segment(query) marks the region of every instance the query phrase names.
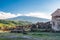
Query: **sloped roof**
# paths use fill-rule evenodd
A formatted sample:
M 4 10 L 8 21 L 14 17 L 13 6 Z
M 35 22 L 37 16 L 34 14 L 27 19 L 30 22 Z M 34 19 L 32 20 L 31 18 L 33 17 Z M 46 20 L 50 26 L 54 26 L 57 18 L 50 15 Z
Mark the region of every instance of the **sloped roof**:
M 60 9 L 57 9 L 54 13 L 50 14 L 53 16 L 60 16 Z

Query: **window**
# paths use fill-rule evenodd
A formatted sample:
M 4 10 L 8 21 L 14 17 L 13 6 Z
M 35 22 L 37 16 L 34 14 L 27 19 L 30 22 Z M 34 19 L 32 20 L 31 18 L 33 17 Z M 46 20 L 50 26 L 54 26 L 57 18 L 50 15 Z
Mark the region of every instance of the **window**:
M 57 25 L 58 23 L 58 27 L 60 27 L 60 23 L 58 21 Z
M 55 22 L 53 22 L 53 26 L 55 26 Z
M 60 22 L 57 23 L 57 28 L 60 29 Z

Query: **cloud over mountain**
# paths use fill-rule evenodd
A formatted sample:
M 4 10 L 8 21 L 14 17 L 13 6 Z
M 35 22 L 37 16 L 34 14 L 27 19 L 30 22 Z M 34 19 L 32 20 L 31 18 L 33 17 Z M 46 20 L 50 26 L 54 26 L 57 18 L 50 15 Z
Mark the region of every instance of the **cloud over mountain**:
M 24 14 L 25 16 L 29 16 L 41 18 L 51 19 L 51 14 L 48 14 L 40 12 L 32 12 L 28 14 Z
M 51 19 L 51 18 L 50 14 L 48 14 L 40 12 L 34 12 L 23 14 L 20 13 L 16 14 L 11 13 L 7 12 L 1 12 L 0 10 L 0 19 L 4 19 L 16 17 L 21 16 L 29 16 L 33 17 L 42 18 Z
M 14 14 L 6 12 L 1 12 L 0 10 L 0 19 L 4 19 L 16 17 L 22 15 L 20 14 Z

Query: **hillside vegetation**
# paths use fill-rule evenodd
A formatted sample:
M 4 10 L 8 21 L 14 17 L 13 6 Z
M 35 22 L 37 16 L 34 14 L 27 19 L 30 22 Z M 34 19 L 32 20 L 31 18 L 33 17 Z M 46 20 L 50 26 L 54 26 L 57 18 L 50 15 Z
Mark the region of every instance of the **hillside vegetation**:
M 9 20 L 0 20 L 0 27 L 12 27 L 19 26 L 23 26 L 31 24 L 30 22 L 25 21 L 21 21 Z

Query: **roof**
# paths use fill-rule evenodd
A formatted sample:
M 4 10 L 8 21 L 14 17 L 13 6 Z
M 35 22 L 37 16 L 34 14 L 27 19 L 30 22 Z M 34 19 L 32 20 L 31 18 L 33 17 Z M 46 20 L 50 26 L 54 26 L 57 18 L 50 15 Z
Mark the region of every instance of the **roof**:
M 50 14 L 53 16 L 60 16 L 60 9 L 57 9 L 54 13 Z

